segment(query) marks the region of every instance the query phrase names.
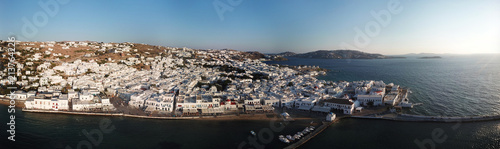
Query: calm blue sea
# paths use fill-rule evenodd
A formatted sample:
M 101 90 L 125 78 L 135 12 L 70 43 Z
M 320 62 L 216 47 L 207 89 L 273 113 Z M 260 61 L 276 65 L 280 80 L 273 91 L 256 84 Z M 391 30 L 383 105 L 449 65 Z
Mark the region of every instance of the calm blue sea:
M 411 102 L 416 103 L 423 103 L 423 105 L 418 106 L 406 112 L 413 114 L 447 116 L 462 116 L 479 115 L 500 114 L 500 54 L 495 54 L 491 55 L 463 55 L 445 56 L 441 59 L 420 59 L 416 58 L 396 59 L 353 60 L 349 59 L 310 59 L 289 57 L 289 61 L 267 62 L 268 63 L 295 65 L 314 65 L 331 70 L 326 76 L 317 77 L 321 79 L 335 81 L 343 80 L 347 81 L 366 80 L 382 80 L 386 83 L 392 83 L 410 88 L 412 92 L 409 96 Z
M 417 59 L 349 60 L 309 59 L 292 58 L 288 61 L 280 62 L 266 62 L 293 65 L 315 65 L 332 70 L 328 74 L 318 78 L 333 81 L 344 80 L 348 81 L 361 80 L 382 80 L 387 83 L 394 83 L 410 88 L 413 93 L 409 95 L 412 102 L 424 104 L 404 112 L 415 114 L 430 115 L 458 116 L 500 114 L 500 55 L 460 55 L 458 56 L 445 56 L 441 59 Z M 151 148 L 155 149 L 196 148 L 237 148 L 243 142 L 248 142 L 250 129 L 258 132 L 267 130 L 272 123 L 268 121 L 207 121 L 155 120 L 131 118 L 71 115 L 31 113 L 25 113 L 18 110 L 16 114 L 16 142 L 7 141 L 7 133 L 9 117 L 6 106 L 0 105 L 0 149 L 25 148 L 33 149 L 40 148 L 64 148 L 68 145 L 74 149 L 81 141 L 89 140 L 82 131 L 99 130 L 99 123 L 108 118 L 115 129 L 108 133 L 103 133 L 101 142 L 91 148 L 116 149 Z M 500 148 L 500 121 L 454 124 L 456 123 L 417 123 L 354 119 L 346 119 L 334 124 L 322 133 L 305 144 L 300 148 L 344 148 L 349 149 L 356 148 L 405 149 L 420 148 L 417 142 L 425 142 L 425 147 L 429 148 L 433 145 L 437 148 L 466 148 L 489 149 Z M 290 134 L 302 129 L 310 123 L 303 121 L 299 121 L 286 126 L 284 130 L 272 133 L 272 141 L 268 143 L 258 142 L 266 148 L 282 148 L 286 146 L 277 139 L 277 135 L 284 134 Z M 438 139 L 432 138 L 435 134 L 440 134 Z M 97 134 L 93 137 L 99 138 Z M 253 146 L 244 146 L 248 148 Z

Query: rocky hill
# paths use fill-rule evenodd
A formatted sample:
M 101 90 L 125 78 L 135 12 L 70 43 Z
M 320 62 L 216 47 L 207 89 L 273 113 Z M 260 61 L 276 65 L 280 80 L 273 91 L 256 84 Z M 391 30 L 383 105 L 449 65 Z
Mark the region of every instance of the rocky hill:
M 379 59 L 392 58 L 381 54 L 377 54 L 367 53 L 361 51 L 351 50 L 320 50 L 316 51 L 306 53 L 292 55 L 293 57 L 310 58 L 332 59 Z

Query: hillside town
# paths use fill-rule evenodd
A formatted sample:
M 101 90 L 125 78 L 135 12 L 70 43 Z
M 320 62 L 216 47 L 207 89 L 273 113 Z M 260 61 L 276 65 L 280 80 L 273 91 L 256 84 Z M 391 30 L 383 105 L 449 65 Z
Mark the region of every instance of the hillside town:
M 351 114 L 362 111 L 364 107 L 387 105 L 398 106 L 406 97 L 406 91 L 393 83 L 386 84 L 382 81 L 369 80 L 348 82 L 344 81 L 335 82 L 331 81 L 319 80 L 315 76 L 324 75 L 325 71 L 316 66 L 288 66 L 272 65 L 262 62 L 265 58 L 244 52 L 226 49 L 220 50 L 204 50 L 185 48 L 178 48 L 125 43 L 75 42 L 16 42 L 18 61 L 16 65 L 18 78 L 15 83 L 21 88 L 13 94 L 6 93 L 6 86 L 11 83 L 7 77 L 7 66 L 2 66 L 1 78 L 2 92 L 1 98 L 7 98 L 11 97 L 24 102 L 24 109 L 63 111 L 102 112 L 121 112 L 118 106 L 142 111 L 149 114 L 154 113 L 160 113 L 172 116 L 219 115 L 241 113 L 258 113 L 273 112 L 275 108 L 284 108 L 324 113 L 335 112 L 345 114 Z M 4 53 L 2 57 L 2 62 L 8 56 Z

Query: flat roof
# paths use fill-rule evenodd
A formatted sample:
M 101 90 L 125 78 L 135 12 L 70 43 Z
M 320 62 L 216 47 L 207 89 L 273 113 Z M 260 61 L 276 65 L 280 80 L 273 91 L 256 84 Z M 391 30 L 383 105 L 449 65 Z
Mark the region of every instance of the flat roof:
M 350 99 L 343 99 L 331 98 L 333 99 L 328 99 L 323 102 L 327 102 L 332 103 L 343 104 L 347 104 L 351 105 L 354 103 L 348 100 Z

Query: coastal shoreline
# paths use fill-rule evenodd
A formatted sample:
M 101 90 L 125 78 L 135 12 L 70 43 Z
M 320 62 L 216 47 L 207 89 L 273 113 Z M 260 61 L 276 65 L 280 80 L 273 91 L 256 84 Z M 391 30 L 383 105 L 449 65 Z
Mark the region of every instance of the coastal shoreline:
M 240 120 L 249 119 L 264 120 L 277 119 L 265 116 L 271 113 L 246 114 L 236 115 L 231 115 L 209 116 L 200 116 L 178 117 L 167 117 L 145 116 L 128 114 L 120 113 L 104 113 L 86 112 L 60 111 L 38 110 L 32 110 L 22 109 L 26 112 L 45 113 L 59 113 L 64 114 L 85 115 L 108 116 L 121 116 L 137 118 L 154 119 L 163 119 L 182 120 L 186 119 L 207 120 L 235 120 L 242 119 Z M 465 122 L 472 122 L 489 121 L 500 120 L 500 115 L 494 115 L 472 116 L 449 117 L 435 116 L 414 115 L 408 114 L 399 114 L 395 117 L 388 117 L 362 116 L 349 116 L 345 118 L 369 119 L 382 120 L 400 121 L 407 122 L 442 122 L 446 123 Z M 0 105 L 10 106 L 10 99 L 0 99 Z M 16 100 L 15 108 L 24 108 L 24 101 Z M 299 119 L 317 119 L 310 117 L 300 116 Z M 276 113 L 272 113 L 272 114 L 276 115 Z
M 146 116 L 134 115 L 130 114 L 118 113 L 100 113 L 82 112 L 60 111 L 35 110 L 22 109 L 23 112 L 39 113 L 56 114 L 65 114 L 78 115 L 101 116 L 119 116 L 135 118 L 149 119 L 153 119 L 176 120 L 282 120 L 275 114 L 264 113 L 254 114 L 249 114 L 233 115 L 211 116 L 201 116 L 179 117 L 164 117 Z M 315 119 L 313 118 L 303 117 L 299 117 L 295 119 L 304 120 Z M 268 117 L 268 115 L 272 115 L 272 117 Z
M 178 117 L 168 117 L 146 116 L 128 114 L 120 113 L 106 113 L 86 112 L 64 111 L 35 110 L 22 109 L 23 112 L 41 113 L 60 114 L 86 115 L 95 116 L 120 116 L 136 118 L 151 119 L 183 120 L 281 120 L 276 113 L 266 113 L 250 114 L 232 115 L 206 116 L 200 116 Z M 500 115 L 471 116 L 455 117 L 428 116 L 419 115 L 403 114 L 399 114 L 395 117 L 391 117 L 359 116 L 346 116 L 345 118 L 363 119 L 384 120 L 406 122 L 428 122 L 447 123 L 468 122 L 472 122 L 491 121 L 500 120 Z M 317 119 L 317 118 L 301 116 L 298 117 L 293 118 L 297 120 L 302 120 Z M 9 105 L 2 101 L 0 105 Z M 16 107 L 18 107 L 16 101 Z M 270 114 L 273 117 L 269 117 Z M 336 121 L 342 118 L 338 118 Z

